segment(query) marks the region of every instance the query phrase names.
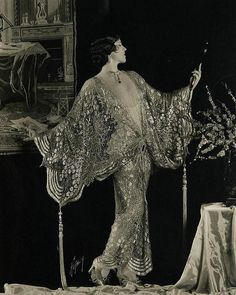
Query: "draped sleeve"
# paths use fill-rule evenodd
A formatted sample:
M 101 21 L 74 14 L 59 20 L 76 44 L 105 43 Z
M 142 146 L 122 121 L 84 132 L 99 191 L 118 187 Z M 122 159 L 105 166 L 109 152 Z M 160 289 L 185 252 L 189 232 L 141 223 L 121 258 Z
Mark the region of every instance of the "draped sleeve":
M 188 87 L 169 94 L 160 92 L 152 88 L 136 73 L 130 72 L 140 90 L 143 95 L 142 103 L 143 115 L 143 127 L 144 131 L 142 136 L 134 127 L 123 108 L 119 104 L 117 98 L 101 84 L 95 77 L 86 81 L 75 101 L 71 110 L 64 120 L 52 129 L 35 137 L 35 143 L 43 157 L 42 165 L 47 168 L 47 189 L 50 196 L 62 206 L 70 202 L 76 201 L 81 197 L 84 186 L 88 185 L 95 179 L 101 180 L 112 174 L 125 164 L 140 151 L 140 146 L 145 141 L 155 165 L 167 168 L 176 168 L 181 165 L 186 154 L 186 149 L 191 137 L 192 127 L 190 108 L 191 93 Z
M 155 164 L 160 167 L 176 169 L 182 164 L 187 152 L 187 147 L 191 139 L 193 128 L 191 113 L 191 104 L 192 92 L 189 86 L 169 93 L 164 93 L 153 88 L 139 75 L 135 72 L 129 72 L 134 78 L 143 95 L 144 113 L 145 137 L 150 153 Z
M 45 133 L 34 138 L 35 143 L 43 157 L 42 166 L 47 167 L 47 189 L 50 196 L 62 206 L 70 202 L 78 200 L 82 193 L 84 186 L 89 185 L 95 178 L 101 180 L 113 173 L 128 160 L 128 149 L 113 154 L 109 153 L 109 143 L 113 135 L 117 129 L 117 122 L 112 115 L 100 90 L 96 85 L 96 81 L 92 78 L 85 83 L 75 101 L 71 110 L 65 119 L 55 127 Z

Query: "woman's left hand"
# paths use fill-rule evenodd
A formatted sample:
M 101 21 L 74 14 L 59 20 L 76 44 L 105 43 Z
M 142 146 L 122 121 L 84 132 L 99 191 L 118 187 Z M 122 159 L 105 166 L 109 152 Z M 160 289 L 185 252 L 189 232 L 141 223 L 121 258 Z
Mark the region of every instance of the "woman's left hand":
M 196 87 L 199 82 L 201 78 L 201 68 L 202 64 L 200 64 L 197 70 L 196 68 L 192 73 L 192 75 L 190 79 L 190 86 L 192 90 Z

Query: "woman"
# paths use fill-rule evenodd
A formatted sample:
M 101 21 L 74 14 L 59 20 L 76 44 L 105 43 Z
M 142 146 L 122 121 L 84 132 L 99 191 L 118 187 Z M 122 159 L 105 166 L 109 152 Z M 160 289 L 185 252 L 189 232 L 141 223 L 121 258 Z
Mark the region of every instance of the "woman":
M 43 164 L 47 169 L 48 177 L 47 187 L 50 195 L 63 206 L 69 202 L 79 200 L 85 185 L 89 185 L 94 179 L 102 180 L 113 174 L 116 209 L 115 218 L 108 241 L 103 253 L 95 259 L 89 271 L 93 281 L 97 284 L 104 284 L 111 269 L 117 270 L 117 275 L 122 285 L 130 281 L 138 283 L 138 276 L 144 276 L 152 270 L 152 264 L 148 226 L 148 217 L 146 195 L 152 163 L 160 167 L 175 169 L 181 165 L 186 154 L 186 148 L 190 140 L 192 129 L 190 109 L 190 102 L 193 90 L 199 81 L 201 73 L 199 69 L 194 71 L 191 80 L 191 85 L 172 93 L 163 93 L 150 87 L 138 73 L 118 70 L 118 64 L 126 62 L 125 49 L 119 38 L 111 37 L 105 37 L 94 42 L 91 46 L 92 61 L 100 70 L 98 74 L 85 82 L 68 115 L 60 124 L 51 130 L 34 138 L 37 146 L 43 156 Z

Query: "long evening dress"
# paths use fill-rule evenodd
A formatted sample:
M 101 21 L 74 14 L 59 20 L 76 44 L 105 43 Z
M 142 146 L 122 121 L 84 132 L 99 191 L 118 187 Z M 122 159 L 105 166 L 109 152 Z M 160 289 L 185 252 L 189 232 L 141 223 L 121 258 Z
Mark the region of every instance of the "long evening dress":
M 192 129 L 191 106 L 191 92 L 189 86 L 171 93 L 163 93 L 150 87 L 141 76 L 134 71 L 126 72 L 135 84 L 137 88 L 140 114 L 140 121 L 135 121 L 135 117 L 120 102 L 111 91 L 97 76 L 86 81 L 75 101 L 71 110 L 65 119 L 57 126 L 51 130 L 35 138 L 35 142 L 44 158 L 42 163 L 47 169 L 47 187 L 49 195 L 53 198 L 62 206 L 79 199 L 85 186 L 90 184 L 94 179 L 101 180 L 113 174 L 116 209 L 115 218 L 107 244 L 99 259 L 110 269 L 120 269 L 126 266 L 142 277 L 152 270 L 152 264 L 148 225 L 148 215 L 146 195 L 152 164 L 162 167 L 174 169 L 182 165 L 186 153 L 186 149 L 191 137 Z

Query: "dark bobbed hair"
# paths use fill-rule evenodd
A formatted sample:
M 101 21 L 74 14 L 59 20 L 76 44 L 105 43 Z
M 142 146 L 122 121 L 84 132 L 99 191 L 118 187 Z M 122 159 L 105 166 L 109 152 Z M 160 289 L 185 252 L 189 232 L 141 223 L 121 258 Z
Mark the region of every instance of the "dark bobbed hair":
M 108 36 L 101 38 L 98 39 L 91 43 L 90 48 L 91 62 L 92 60 L 93 65 L 100 69 L 106 64 L 108 60 L 108 56 L 114 51 L 116 50 L 116 46 L 114 44 L 116 41 L 120 39 L 121 38 L 117 35 L 113 36 Z

